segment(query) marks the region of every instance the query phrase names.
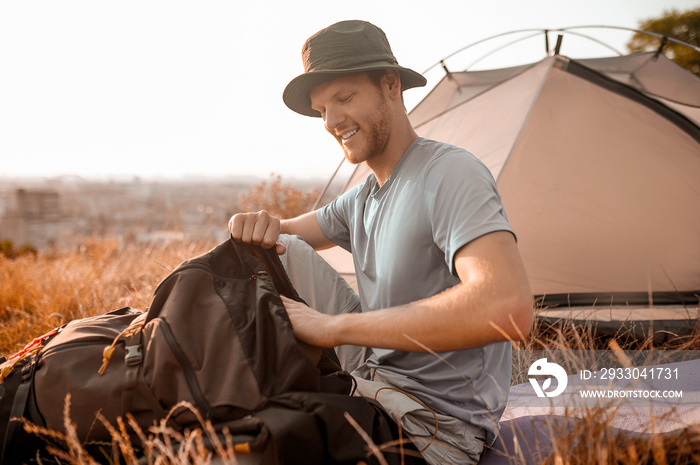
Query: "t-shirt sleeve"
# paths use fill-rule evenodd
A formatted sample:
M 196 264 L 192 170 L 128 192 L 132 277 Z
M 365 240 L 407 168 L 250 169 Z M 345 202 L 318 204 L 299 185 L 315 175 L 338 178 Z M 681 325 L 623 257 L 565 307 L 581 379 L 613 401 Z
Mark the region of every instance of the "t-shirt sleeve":
M 450 150 L 433 160 L 428 169 L 425 180 L 427 210 L 432 222 L 432 232 L 435 243 L 444 253 L 444 258 L 452 274 L 456 275 L 454 264 L 454 256 L 460 248 L 477 238 L 489 233 L 502 230 L 508 231 L 515 235 L 508 222 L 495 181 L 487 167 L 471 154 L 456 149 Z
M 346 250 L 351 252 L 351 247 L 349 225 L 348 217 L 351 218 L 352 199 L 356 196 L 357 188 L 353 188 L 331 202 L 317 211 L 317 220 L 320 227 L 325 236 L 331 241 Z

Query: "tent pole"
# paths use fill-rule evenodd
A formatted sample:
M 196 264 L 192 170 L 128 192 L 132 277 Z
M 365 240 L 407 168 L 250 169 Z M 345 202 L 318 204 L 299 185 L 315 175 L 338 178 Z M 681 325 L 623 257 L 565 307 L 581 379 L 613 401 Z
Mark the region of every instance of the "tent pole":
M 652 36 L 658 37 L 663 39 L 664 35 L 654 32 L 644 30 L 640 30 L 631 28 L 614 26 L 598 25 L 592 25 L 588 26 L 579 26 L 564 28 L 560 30 L 567 31 L 571 29 L 594 28 L 603 28 L 625 30 Z M 690 48 L 696 51 L 700 52 L 700 47 L 691 44 L 674 38 L 672 37 L 666 36 L 667 40 Z
M 522 41 L 535 37 L 541 33 L 539 30 L 536 34 L 529 35 L 523 38 L 520 38 L 509 43 L 498 47 L 481 56 L 477 59 L 467 65 L 464 69 L 464 71 L 471 69 L 475 65 L 484 59 L 487 58 L 497 51 L 501 50 L 509 46 Z
M 561 34 L 560 33 L 557 37 L 557 41 L 555 46 L 554 55 L 559 55 L 560 53 L 561 46 L 563 39 L 563 35 Z
M 593 41 L 602 45 L 619 55 L 624 55 L 621 52 L 599 40 L 583 34 L 573 32 L 573 29 L 600 28 L 629 31 L 661 38 L 664 39 L 663 35 L 658 33 L 630 28 L 625 27 L 601 25 L 592 25 L 588 26 L 576 26 L 549 30 L 545 29 L 525 29 L 507 32 L 491 36 L 468 45 L 448 55 L 438 62 L 434 63 L 420 74 L 425 74 L 446 60 L 470 48 L 493 39 L 508 35 L 536 31 L 536 35 L 544 31 L 545 33 L 545 43 L 547 50 L 549 54 L 549 47 L 548 32 L 553 32 L 557 31 L 580 36 Z M 679 44 L 700 52 L 700 47 L 679 40 L 672 37 L 666 37 L 667 41 Z M 523 39 L 519 39 L 506 45 L 507 46 L 533 36 L 528 36 Z M 499 50 L 506 47 L 502 46 L 495 50 Z M 474 63 L 466 68 L 469 69 Z M 483 58 L 482 56 L 477 62 Z
M 549 31 L 546 29 L 544 29 L 545 43 L 545 52 L 548 56 L 549 55 L 550 49 L 549 43 L 548 34 Z
M 320 203 L 339 171 L 345 160 L 345 157 L 343 157 L 326 185 L 320 194 L 312 207 L 310 211 L 313 211 L 321 207 Z
M 624 55 L 623 53 L 606 43 L 588 35 L 572 31 L 565 30 L 564 33 L 581 37 L 594 42 L 610 50 L 616 54 L 616 55 L 620 56 Z
M 448 79 L 452 80 L 454 79 L 451 72 L 450 72 L 445 63 L 444 60 L 440 60 L 440 62 L 439 62 L 445 72 Z
M 662 39 L 659 47 L 655 53 L 652 59 L 655 61 L 658 60 L 659 55 L 663 53 L 663 50 L 666 45 L 668 41 L 668 36 L 664 35 Z

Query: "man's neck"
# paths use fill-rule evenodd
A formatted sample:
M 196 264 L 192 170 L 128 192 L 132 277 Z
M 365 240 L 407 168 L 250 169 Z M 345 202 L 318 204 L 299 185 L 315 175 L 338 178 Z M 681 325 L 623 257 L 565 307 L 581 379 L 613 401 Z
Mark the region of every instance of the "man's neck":
M 367 161 L 367 164 L 374 174 L 380 187 L 388 180 L 391 174 L 403 155 L 411 144 L 418 136 L 407 120 L 405 125 L 392 135 L 382 153 L 375 157 Z

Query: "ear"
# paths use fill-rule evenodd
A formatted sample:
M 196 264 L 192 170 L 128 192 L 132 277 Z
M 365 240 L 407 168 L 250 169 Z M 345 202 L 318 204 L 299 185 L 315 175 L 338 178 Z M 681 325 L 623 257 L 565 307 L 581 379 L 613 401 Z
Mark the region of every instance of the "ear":
M 388 69 L 384 75 L 382 79 L 384 84 L 389 91 L 389 95 L 393 98 L 401 98 L 402 94 L 402 88 L 401 79 L 398 71 L 393 69 Z

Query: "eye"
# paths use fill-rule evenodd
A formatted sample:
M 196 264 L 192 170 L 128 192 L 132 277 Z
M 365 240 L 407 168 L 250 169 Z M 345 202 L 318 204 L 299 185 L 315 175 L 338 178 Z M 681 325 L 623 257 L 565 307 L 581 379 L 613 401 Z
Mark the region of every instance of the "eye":
M 348 102 L 351 101 L 354 96 L 354 93 L 350 93 L 339 98 L 339 103 L 343 104 Z

